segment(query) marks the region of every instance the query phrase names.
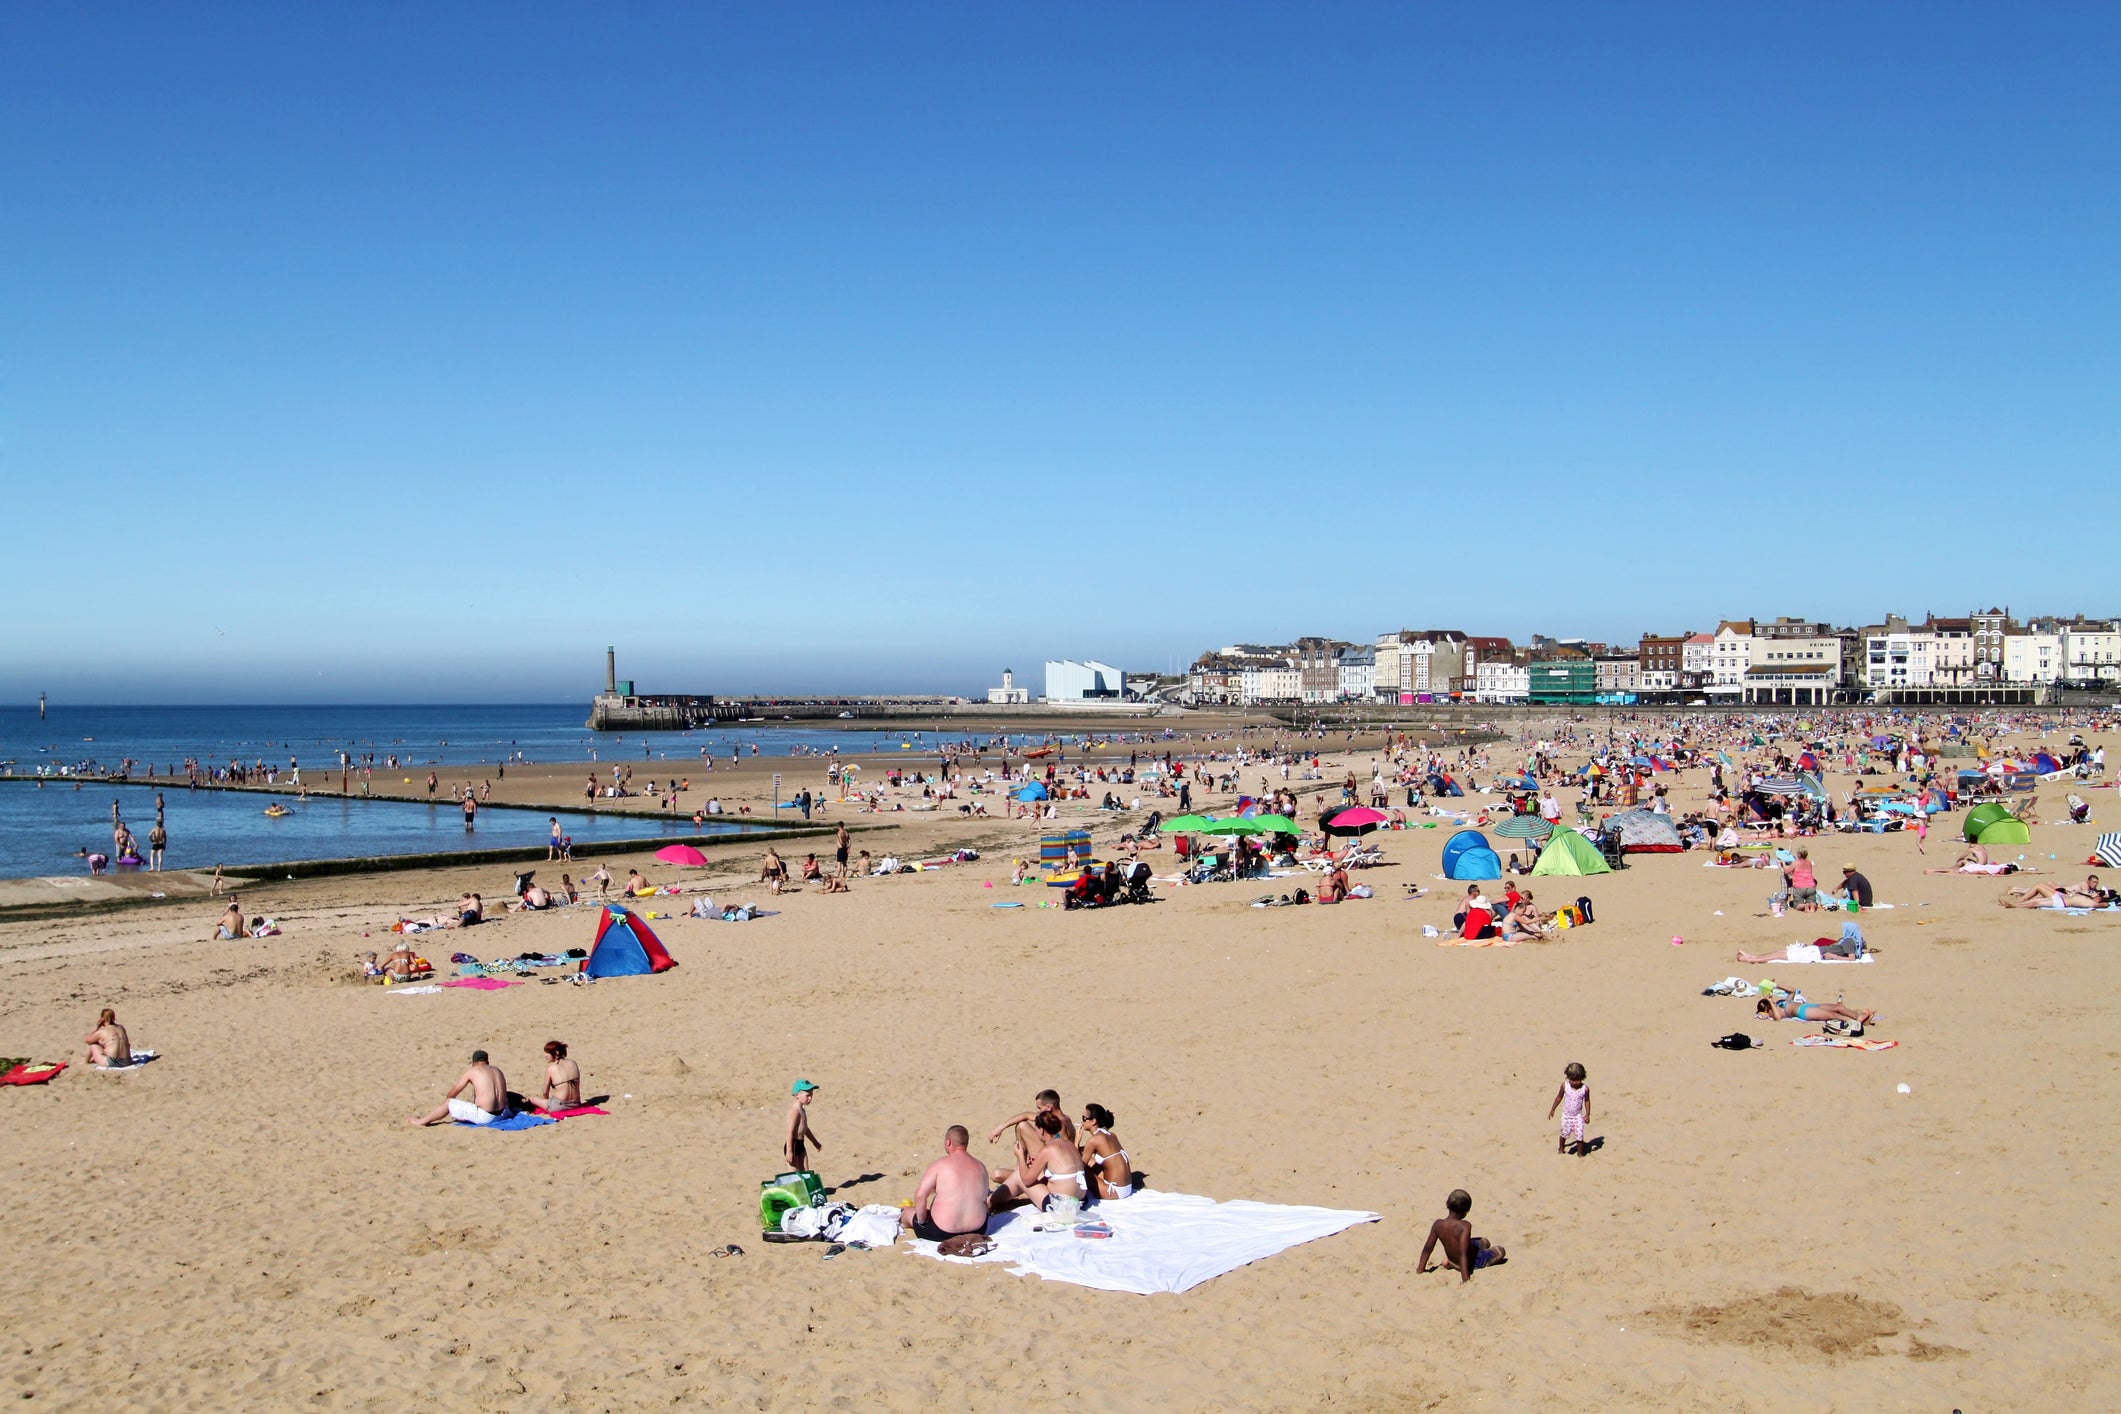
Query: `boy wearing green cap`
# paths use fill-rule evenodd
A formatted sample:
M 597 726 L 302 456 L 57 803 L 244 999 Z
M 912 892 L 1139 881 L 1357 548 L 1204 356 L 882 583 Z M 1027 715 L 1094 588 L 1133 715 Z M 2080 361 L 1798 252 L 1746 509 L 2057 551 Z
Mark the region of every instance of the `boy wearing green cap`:
M 807 1109 L 817 1092 L 817 1085 L 806 1079 L 797 1079 L 790 1088 L 794 1099 L 789 1113 L 783 1148 L 784 1158 L 792 1171 L 800 1172 L 808 1170 L 806 1145 L 814 1145 L 822 1151 L 823 1145 L 809 1125 Z

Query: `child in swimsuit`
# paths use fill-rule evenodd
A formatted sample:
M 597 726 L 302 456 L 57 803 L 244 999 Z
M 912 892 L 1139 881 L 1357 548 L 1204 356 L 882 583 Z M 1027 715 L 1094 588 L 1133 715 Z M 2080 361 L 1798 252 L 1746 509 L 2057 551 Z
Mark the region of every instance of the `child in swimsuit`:
M 1473 1234 L 1467 1218 L 1471 1202 L 1470 1196 L 1460 1188 L 1447 1195 L 1447 1217 L 1435 1220 L 1419 1257 L 1417 1275 L 1430 1271 L 1429 1261 L 1432 1251 L 1441 1243 L 1446 1265 L 1460 1272 L 1462 1284 L 1470 1279 L 1473 1271 L 1498 1265 L 1507 1260 L 1505 1249 Z

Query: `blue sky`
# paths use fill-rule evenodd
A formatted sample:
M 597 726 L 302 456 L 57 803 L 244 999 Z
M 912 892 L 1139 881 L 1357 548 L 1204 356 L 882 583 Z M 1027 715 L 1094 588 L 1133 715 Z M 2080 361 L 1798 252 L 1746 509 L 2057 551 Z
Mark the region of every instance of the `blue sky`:
M 971 689 L 1063 654 L 1158 669 L 1230 640 L 1429 626 L 1618 638 L 1776 612 L 1847 620 L 1975 607 L 2121 612 L 2107 534 L 2058 534 L 2083 515 L 2109 524 L 2121 426 L 2120 9 L 2110 6 L 1801 5 L 491 6 L 12 6 L 0 11 L 0 457 L 12 530 L 1 564 L 0 695 L 127 701 L 573 699 L 597 685 L 606 642 L 645 689 Z

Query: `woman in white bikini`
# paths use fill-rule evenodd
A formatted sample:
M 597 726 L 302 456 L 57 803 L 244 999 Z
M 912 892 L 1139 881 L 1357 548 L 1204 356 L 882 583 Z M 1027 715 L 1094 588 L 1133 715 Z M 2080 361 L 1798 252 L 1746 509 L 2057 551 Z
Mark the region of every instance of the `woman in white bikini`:
M 995 1212 L 1019 1202 L 1030 1202 L 1052 1222 L 1072 1222 L 1090 1197 L 1089 1174 L 1076 1149 L 1064 1136 L 1064 1117 L 1059 1111 L 1047 1110 L 1038 1112 L 1033 1122 L 1041 1147 L 1034 1153 L 1020 1133 L 1014 1136 L 1018 1165 L 992 1193 L 990 1203 Z M 1071 1162 L 1077 1165 L 1070 1171 L 1059 1166 Z
M 1096 1197 L 1102 1200 L 1122 1199 L 1132 1196 L 1135 1191 L 1134 1176 L 1129 1155 L 1115 1134 L 1111 1132 L 1113 1117 L 1107 1108 L 1093 1103 L 1085 1106 L 1078 1133 L 1078 1143 L 1086 1171 L 1091 1175 Z

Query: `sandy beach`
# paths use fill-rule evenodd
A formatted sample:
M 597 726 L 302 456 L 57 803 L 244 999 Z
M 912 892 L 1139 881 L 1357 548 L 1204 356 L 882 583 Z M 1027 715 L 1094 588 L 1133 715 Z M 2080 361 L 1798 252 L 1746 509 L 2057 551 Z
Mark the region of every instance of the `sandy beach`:
M 655 1406 L 1085 1408 L 2109 1408 L 2121 1401 L 2121 1232 L 2107 1191 L 2120 1144 L 2099 1090 L 2121 1053 L 2112 1001 L 2121 914 L 2003 911 L 2004 879 L 1924 876 L 1957 852 L 1947 815 L 1920 857 L 1907 833 L 1810 840 L 1823 877 L 1854 862 L 1892 907 L 1863 914 L 1870 966 L 1742 967 L 1732 957 L 1835 931 L 1829 915 L 1767 916 L 1773 872 L 1705 868 L 1703 853 L 1642 857 L 1612 876 L 1534 880 L 1544 904 L 1589 894 L 1596 924 L 1514 949 L 1438 946 L 1461 888 L 1434 878 L 1451 822 L 1375 834 L 1389 862 L 1360 874 L 1377 896 L 1329 908 L 1251 909 L 1248 900 L 1302 880 L 1158 888 L 1155 906 L 1064 913 L 1056 889 L 1009 886 L 1010 858 L 1036 852 L 1036 823 L 831 808 L 866 848 L 919 860 L 969 845 L 979 861 L 773 898 L 756 884 L 758 845 L 727 845 L 684 876 L 644 858 L 610 861 L 779 911 L 755 921 L 656 920 L 678 968 L 655 978 L 402 995 L 346 978 L 359 952 L 387 949 L 393 920 L 507 892 L 508 869 L 448 869 L 246 886 L 245 910 L 277 918 L 282 937 L 213 944 L 208 901 L 0 925 L 0 1052 L 75 1063 L 51 1085 L 0 1091 L 14 1258 L 0 1275 L 0 1385 L 34 1408 L 117 1399 L 151 1409 L 631 1409 Z M 952 1122 L 973 1128 L 975 1156 L 1005 1160 L 983 1136 L 1043 1088 L 1108 1107 L 1148 1186 L 1157 1190 L 1376 1211 L 1383 1219 L 1242 1268 L 1181 1296 L 1123 1296 L 908 1255 L 760 1244 L 755 1211 L 797 1075 L 816 1080 L 817 1170 L 848 1202 L 900 1202 Z M 565 1039 L 610 1114 L 520 1133 L 408 1129 L 483 1046 L 524 1090 L 547 1038 Z M 1756 1022 L 1750 1002 L 1700 994 L 1734 972 L 1879 1009 L 1892 1051 L 1796 1048 L 1813 1027 Z M 438 963 L 457 945 L 489 958 L 586 946 L 597 914 L 587 907 L 420 939 Z M 1428 1226 L 1454 1187 L 1511 1260 L 1474 1278 L 1414 1269 Z M 2038 825 L 2026 862 L 2068 881 L 2121 805 L 2098 789 L 2089 826 Z M 1561 1158 L 1546 1110 L 1568 1061 L 1588 1068 L 1597 1153 Z M 819 788 L 824 761 L 754 760 L 691 782 L 729 805 L 765 803 L 770 772 Z M 127 1074 L 83 1069 L 79 1039 L 106 1005 L 161 1059 Z M 510 768 L 495 798 L 564 804 L 585 766 Z M 1107 853 L 1126 821 L 1068 803 Z M 1706 798 L 1705 772 L 1666 777 L 1682 809 Z M 1324 776 L 1368 768 L 1368 749 L 1326 754 Z M 1738 1029 L 1770 1043 L 1740 1054 L 1707 1043 Z

